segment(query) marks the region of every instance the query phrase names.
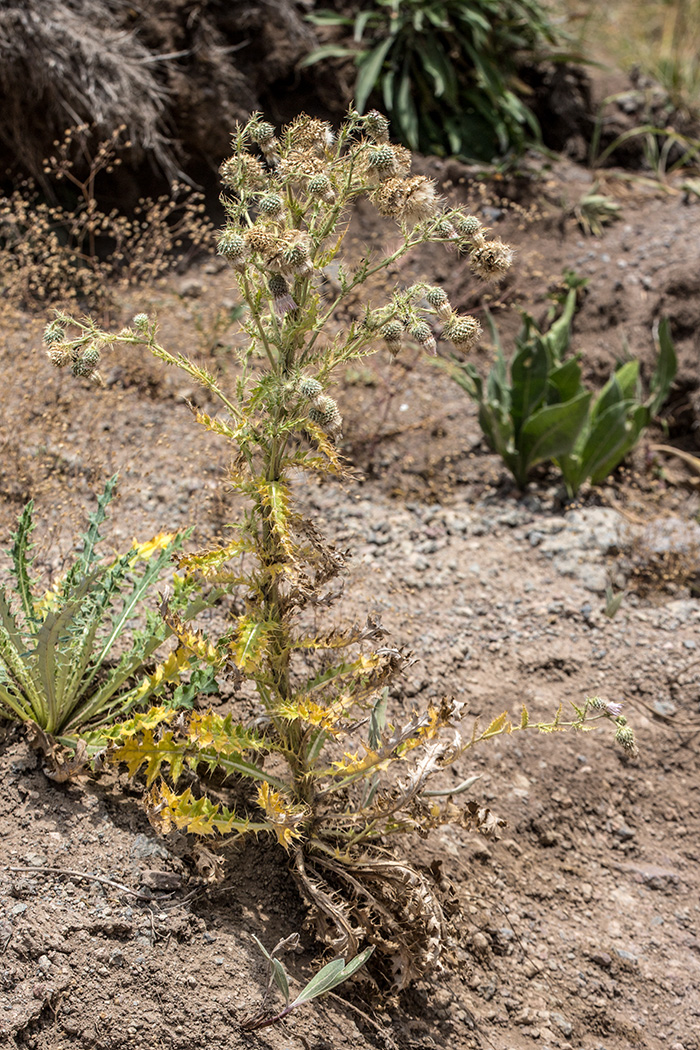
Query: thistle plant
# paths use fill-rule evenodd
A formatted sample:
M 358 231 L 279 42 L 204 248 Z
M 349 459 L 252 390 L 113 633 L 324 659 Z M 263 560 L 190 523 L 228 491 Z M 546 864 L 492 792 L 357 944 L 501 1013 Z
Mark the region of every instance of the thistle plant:
M 300 472 L 344 475 L 338 445 L 343 421 L 330 387 L 336 370 L 385 348 L 395 357 L 409 340 L 433 354 L 439 332 L 463 350 L 474 345 L 481 331 L 475 318 L 456 313 L 443 290 L 423 282 L 399 289 L 344 328 L 337 319 L 340 305 L 361 286 L 424 243 L 440 242 L 457 253 L 479 279 L 500 279 L 510 266 L 512 249 L 487 235 L 478 218 L 442 204 L 433 181 L 410 173 L 411 153 L 389 142 L 389 122 L 380 114 L 350 112 L 336 136 L 326 122 L 302 116 L 278 133 L 257 114 L 235 132 L 232 155 L 221 168 L 228 220 L 217 249 L 230 263 L 246 307 L 237 377 L 227 385 L 184 355 L 171 353 L 158 342 L 157 323 L 142 313 L 117 334 L 105 331 L 89 320 L 59 315 L 51 328 L 49 355 L 56 365 L 98 378 L 99 358 L 121 345 L 139 345 L 201 383 L 220 408 L 214 416 L 195 409 L 196 422 L 230 444 L 234 456 L 227 480 L 248 502 L 230 541 L 177 558 L 186 579 L 236 592 L 238 613 L 214 642 L 187 627 L 174 610 L 164 607 L 164 620 L 187 652 L 215 652 L 219 671 L 256 696 L 260 712 L 249 724 L 208 712 L 182 717 L 160 705 L 105 732 L 114 761 L 125 762 L 131 775 L 145 773 L 149 816 L 164 831 L 175 828 L 202 835 L 272 834 L 291 856 L 293 874 L 310 905 L 320 937 L 339 955 L 355 958 L 363 942 L 374 947 L 373 970 L 399 989 L 440 962 L 446 919 L 428 877 L 390 849 L 393 836 L 412 831 L 423 834 L 447 821 L 488 831 L 498 820 L 473 800 L 459 807 L 446 790 L 428 784 L 474 745 L 491 737 L 533 727 L 546 732 L 585 727 L 590 718 L 612 717 L 586 703 L 565 723 L 560 710 L 552 721 L 534 725 L 525 711 L 514 725 L 507 713 L 462 735 L 466 704 L 447 700 L 411 714 L 389 709 L 389 685 L 407 661 L 375 620 L 352 624 L 316 627 L 315 618 L 333 605 L 345 559 L 294 501 L 293 477 Z M 389 254 L 369 250 L 351 269 L 343 250 L 353 202 L 362 194 L 399 226 L 400 242 Z M 205 779 L 212 773 L 237 779 L 236 799 L 210 800 Z M 324 271 L 333 262 L 336 292 L 328 300 Z
M 11 540 L 11 587 L 0 586 L 0 718 L 32 724 L 66 742 L 141 706 L 146 707 L 165 695 L 167 687 L 180 688 L 180 699 L 188 688 L 201 692 L 212 675 L 208 668 L 195 674 L 194 681 L 186 686 L 181 675 L 191 666 L 186 652 L 178 647 L 160 664 L 148 669 L 152 657 L 172 632 L 154 608 L 145 612 L 146 624 L 141 630 L 129 631 L 129 624 L 183 543 L 186 534 L 162 534 L 104 563 L 97 552 L 101 527 L 117 485 L 117 475 L 108 481 L 82 538 L 82 550 L 68 570 L 43 594 L 32 577 L 31 536 L 34 527 L 32 502 L 25 507 Z M 204 604 L 188 581 L 176 578 L 173 606 L 185 622 Z

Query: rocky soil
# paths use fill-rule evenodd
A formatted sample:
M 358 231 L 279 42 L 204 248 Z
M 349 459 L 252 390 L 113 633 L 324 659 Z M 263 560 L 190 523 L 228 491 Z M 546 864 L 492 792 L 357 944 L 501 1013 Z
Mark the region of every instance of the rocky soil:
M 521 495 L 480 436 L 474 408 L 442 372 L 410 351 L 394 365 L 377 357 L 345 375 L 338 396 L 345 418 L 343 448 L 355 471 L 347 482 L 299 483 L 301 505 L 353 557 L 336 618 L 378 613 L 394 642 L 413 650 L 415 661 L 392 698 L 395 713 L 412 711 L 432 696 L 455 695 L 483 720 L 526 703 L 534 719 L 595 693 L 622 703 L 638 735 L 640 759 L 629 760 L 603 731 L 584 736 L 521 734 L 497 740 L 454 768 L 454 783 L 478 772 L 474 793 L 508 822 L 498 842 L 450 828 L 402 847 L 451 888 L 458 903 L 445 970 L 396 997 L 379 999 L 351 987 L 254 1036 L 241 1033 L 240 1020 L 260 1003 L 266 976 L 252 933 L 269 946 L 304 927 L 305 905 L 293 889 L 282 850 L 260 841 L 224 851 L 225 881 L 208 884 L 194 870 L 190 842 L 160 840 L 145 820 L 132 787 L 117 777 L 52 783 L 20 732 L 7 730 L 0 748 L 0 1033 L 9 1046 L 43 1050 L 253 1047 L 286 1049 L 480 1047 L 498 1050 L 698 1050 L 700 1024 L 699 785 L 700 685 L 697 499 L 693 472 L 650 447 L 656 440 L 697 451 L 698 272 L 696 251 L 700 204 L 686 194 L 612 182 L 623 216 L 601 239 L 586 238 L 564 211 L 592 181 L 584 169 L 562 161 L 529 190 L 535 208 L 512 208 L 492 196 L 477 203 L 500 234 L 519 248 L 515 273 L 489 300 L 506 340 L 517 328 L 516 302 L 542 317 L 548 289 L 568 266 L 590 278 L 576 321 L 573 348 L 583 353 L 588 378 L 598 385 L 626 346 L 652 370 L 651 322 L 669 315 L 681 365 L 668 410 L 669 436 L 654 430 L 620 474 L 568 505 L 554 473 L 543 471 Z M 36 499 L 38 565 L 49 580 L 61 566 L 93 494 L 118 467 L 121 492 L 108 540 L 118 546 L 193 522 L 200 542 L 214 539 L 237 511 L 220 480 L 228 453 L 197 429 L 183 400 L 203 397 L 176 374 L 132 351 L 107 366 L 102 392 L 51 370 L 40 351 L 41 318 L 6 311 L 0 355 L 6 388 L 0 430 L 0 526 L 5 547 L 17 513 L 29 497 Z M 235 303 L 229 274 L 208 262 L 187 275 L 118 303 L 117 325 L 144 307 L 161 315 L 163 342 L 227 369 L 234 337 L 221 318 Z M 411 270 L 444 282 L 453 300 L 480 311 L 486 303 L 452 257 L 425 255 Z M 302 982 L 318 964 L 318 950 L 308 932 L 287 967 Z M 467 170 L 430 162 L 455 200 L 470 192 Z M 354 235 L 359 243 L 389 233 L 362 213 Z M 625 592 L 616 615 L 606 616 L 606 588 Z M 485 367 L 490 351 L 482 347 L 474 359 Z

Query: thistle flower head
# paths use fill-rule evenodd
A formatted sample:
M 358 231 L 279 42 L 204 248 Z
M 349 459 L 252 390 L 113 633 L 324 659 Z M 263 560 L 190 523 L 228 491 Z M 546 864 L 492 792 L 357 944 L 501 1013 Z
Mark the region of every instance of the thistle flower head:
M 390 178 L 403 177 L 409 174 L 411 163 L 411 152 L 398 144 L 393 146 L 388 143 L 378 143 L 368 150 L 364 159 L 367 180 L 372 184 L 380 183 Z
M 62 368 L 64 367 L 72 361 L 71 352 L 64 346 L 57 345 L 47 351 L 47 356 L 49 360 L 55 367 Z
M 618 745 L 622 747 L 624 751 L 632 757 L 637 757 L 638 753 L 633 729 L 627 725 L 619 725 L 615 735 L 615 740 Z
M 458 215 L 454 221 L 454 226 L 461 237 L 466 238 L 473 238 L 482 232 L 483 228 L 482 224 L 476 216 L 470 215 Z
M 300 115 L 288 128 L 291 146 L 296 150 L 309 151 L 322 155 L 334 144 L 335 138 L 331 125 L 327 122 L 315 118 L 311 118 L 306 115 Z
M 452 222 L 442 216 L 435 223 L 433 230 L 433 234 L 437 239 L 450 240 L 456 239 L 458 235 L 456 230 Z
M 100 360 L 100 352 L 99 347 L 95 344 L 90 344 L 80 355 L 74 362 L 71 369 L 74 376 L 79 377 L 90 378 L 96 370 Z
M 412 338 L 416 340 L 424 351 L 434 355 L 437 353 L 437 343 L 430 327 L 425 321 L 418 321 L 411 325 L 409 331 Z
M 278 194 L 272 193 L 266 193 L 259 198 L 258 203 L 258 208 L 261 215 L 273 218 L 277 216 L 282 212 L 284 205 L 282 198 Z
M 299 384 L 299 393 L 301 397 L 311 400 L 317 399 L 322 392 L 323 388 L 321 383 L 317 379 L 310 377 L 304 377 Z
M 326 430 L 332 432 L 339 432 L 342 423 L 342 419 L 337 404 L 334 399 L 326 395 L 319 395 L 313 402 L 309 410 L 309 419 Z
M 375 142 L 386 142 L 388 139 L 388 135 L 390 124 L 388 119 L 381 113 L 377 110 L 373 109 L 365 115 L 364 122 L 364 128 L 368 136 Z
M 270 257 L 280 245 L 280 237 L 278 232 L 275 228 L 261 224 L 256 224 L 246 230 L 243 236 L 249 250 L 259 254 L 266 258 Z
M 328 203 L 332 203 L 336 198 L 330 179 L 326 174 L 320 173 L 309 179 L 307 188 L 310 195 L 318 198 Z
M 499 281 L 505 276 L 511 265 L 513 257 L 513 250 L 501 241 L 486 241 L 482 244 L 475 247 L 471 252 L 470 265 L 473 273 L 484 280 Z
M 588 700 L 589 706 L 593 709 L 603 711 L 612 717 L 617 719 L 621 717 L 622 708 L 622 704 L 618 702 L 611 702 L 601 697 L 595 697 Z
M 438 204 L 435 194 L 435 183 L 424 176 L 415 176 L 408 178 L 392 177 L 381 184 L 370 196 L 380 214 L 393 217 L 399 222 L 414 225 L 428 218 L 435 213 Z
M 270 142 L 275 136 L 275 129 L 273 125 L 266 121 L 261 121 L 250 130 L 250 137 L 252 141 L 259 145 Z
M 311 273 L 313 269 L 310 254 L 310 243 L 307 235 L 298 231 L 294 231 L 279 240 L 276 250 L 269 260 L 271 266 L 279 269 L 281 273 L 287 276 L 305 276 Z
M 297 308 L 297 304 L 290 293 L 288 285 L 286 280 L 282 274 L 276 273 L 271 275 L 268 281 L 268 288 L 273 298 L 273 310 L 278 316 L 283 317 L 289 312 Z
M 265 185 L 267 180 L 267 174 L 263 165 L 256 157 L 241 151 L 224 162 L 219 169 L 222 183 L 226 188 L 249 191 L 262 189 Z
M 149 318 L 148 314 L 142 312 L 137 314 L 133 318 L 133 324 L 136 329 L 140 331 L 144 331 L 147 327 L 149 323 Z
M 223 231 L 217 243 L 217 253 L 225 258 L 236 268 L 242 268 L 245 264 L 249 249 L 248 243 L 242 234 L 237 229 L 229 228 Z
M 397 355 L 401 349 L 402 337 L 404 330 L 404 326 L 402 322 L 398 320 L 392 320 L 381 329 L 381 334 L 393 356 Z
M 445 325 L 443 332 L 444 337 L 449 340 L 458 348 L 464 350 L 471 349 L 481 336 L 482 329 L 477 319 L 470 315 L 452 315 Z
M 425 297 L 430 306 L 436 309 L 448 302 L 448 297 L 444 290 L 439 287 L 435 286 L 428 289 L 425 294 Z
M 48 347 L 54 346 L 65 341 L 65 326 L 57 317 L 45 327 L 43 335 L 43 342 Z

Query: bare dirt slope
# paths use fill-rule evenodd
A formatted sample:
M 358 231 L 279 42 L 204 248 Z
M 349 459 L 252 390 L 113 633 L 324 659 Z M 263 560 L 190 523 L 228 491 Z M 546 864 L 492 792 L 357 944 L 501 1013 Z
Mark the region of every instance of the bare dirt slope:
M 226 851 L 226 881 L 205 885 L 192 866 L 190 842 L 158 840 L 138 806 L 137 791 L 113 777 L 59 785 L 49 781 L 21 734 L 6 731 L 0 750 L 0 1034 L 9 1046 L 42 1050 L 253 1047 L 289 1048 L 450 1047 L 698 1050 L 700 1023 L 699 869 L 700 603 L 693 585 L 698 563 L 693 476 L 642 445 L 628 470 L 569 507 L 553 475 L 543 474 L 521 495 L 481 440 L 473 406 L 430 362 L 408 352 L 394 366 L 378 357 L 343 376 L 344 450 L 358 470 L 356 480 L 301 486 L 303 507 L 354 555 L 339 616 L 379 612 L 392 640 L 413 650 L 417 659 L 392 699 L 395 714 L 421 706 L 429 696 L 455 694 L 483 719 L 526 702 L 535 718 L 596 692 L 623 703 L 638 735 L 641 757 L 631 762 L 603 732 L 582 736 L 524 734 L 497 741 L 454 770 L 455 782 L 481 772 L 474 792 L 509 823 L 498 843 L 451 829 L 403 847 L 450 887 L 459 905 L 445 972 L 388 1002 L 346 991 L 252 1037 L 238 1024 L 264 993 L 264 967 L 250 935 L 269 945 L 304 926 L 305 908 L 289 880 L 284 852 L 261 841 Z M 42 319 L 6 312 L 1 353 L 4 392 L 0 434 L 0 524 L 4 544 L 25 500 L 36 500 L 38 564 L 49 580 L 62 564 L 92 494 L 118 468 L 123 480 L 108 539 L 116 546 L 191 522 L 201 542 L 215 538 L 236 512 L 220 480 L 228 452 L 197 430 L 184 400 L 203 396 L 181 377 L 131 351 L 104 369 L 107 385 L 101 392 L 50 368 L 39 347 Z M 700 203 L 646 190 L 624 191 L 623 218 L 600 239 L 585 238 L 572 221 L 560 221 L 562 200 L 572 204 L 590 181 L 585 171 L 563 163 L 537 187 L 538 207 L 528 216 L 490 201 L 489 221 L 519 248 L 515 274 L 491 299 L 506 337 L 518 326 L 505 307 L 518 301 L 542 316 L 548 288 L 568 266 L 591 278 L 576 324 L 574 348 L 583 352 L 590 381 L 601 382 L 624 345 L 652 366 L 651 321 L 668 313 L 682 362 L 670 409 L 671 439 L 696 451 L 698 269 L 696 253 Z M 159 312 L 164 343 L 226 367 L 232 335 L 216 319 L 234 303 L 231 279 L 212 263 L 117 305 L 117 325 L 142 308 Z M 466 307 L 484 307 L 454 255 L 414 263 Z M 310 937 L 288 968 L 302 981 L 318 962 Z M 457 198 L 467 193 L 464 170 L 429 165 Z M 603 614 L 609 582 L 627 592 L 613 620 Z M 357 240 L 387 236 L 372 216 L 360 215 Z M 681 554 L 659 551 L 658 538 L 674 535 Z

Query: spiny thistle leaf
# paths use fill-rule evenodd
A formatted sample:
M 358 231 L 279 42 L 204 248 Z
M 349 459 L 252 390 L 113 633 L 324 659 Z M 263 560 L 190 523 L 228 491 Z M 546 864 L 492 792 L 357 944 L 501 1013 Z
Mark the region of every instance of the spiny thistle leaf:
M 169 730 L 163 733 L 159 740 L 155 740 L 152 729 L 146 729 L 140 740 L 129 738 L 113 752 L 113 760 L 126 763 L 130 777 L 134 777 L 143 766 L 145 769 L 147 786 L 151 786 L 155 779 L 162 774 L 164 765 L 168 765 L 172 781 L 176 782 L 181 774 L 187 754 L 187 742 L 175 742 L 173 732 Z
M 32 590 L 32 583 L 29 572 L 31 561 L 29 557 L 30 546 L 29 539 L 34 527 L 32 513 L 34 504 L 31 500 L 25 507 L 18 521 L 18 527 L 16 532 L 11 534 L 12 544 L 10 551 L 13 563 L 17 591 L 25 617 L 29 622 L 33 619 L 35 614 Z
M 496 735 L 504 731 L 508 732 L 509 717 L 508 712 L 504 712 L 495 718 L 481 735 L 481 739 L 484 740 Z
M 277 836 L 278 841 L 284 848 L 288 850 L 293 841 L 302 837 L 303 833 L 303 825 L 311 816 L 311 812 L 307 806 L 293 803 L 290 798 L 280 792 L 275 790 L 266 782 L 258 786 L 258 803 L 265 813 Z
M 263 507 L 267 512 L 269 521 L 275 533 L 277 539 L 288 557 L 293 561 L 296 556 L 296 548 L 290 533 L 290 525 L 292 518 L 290 510 L 290 499 L 287 485 L 280 481 L 268 481 L 259 479 L 257 483 L 257 492 Z
M 249 673 L 259 669 L 266 652 L 268 638 L 277 625 L 272 621 L 259 622 L 249 616 L 243 616 L 239 620 L 235 637 L 231 645 L 234 662 L 244 672 Z
M 241 835 L 271 830 L 270 825 L 263 823 L 255 823 L 229 810 L 224 806 L 212 803 L 206 796 L 196 799 L 189 788 L 179 795 L 172 791 L 165 782 L 161 782 L 149 795 L 147 810 L 150 819 L 166 834 L 173 828 L 204 836 L 210 836 L 217 833 L 224 835 L 235 833 Z

